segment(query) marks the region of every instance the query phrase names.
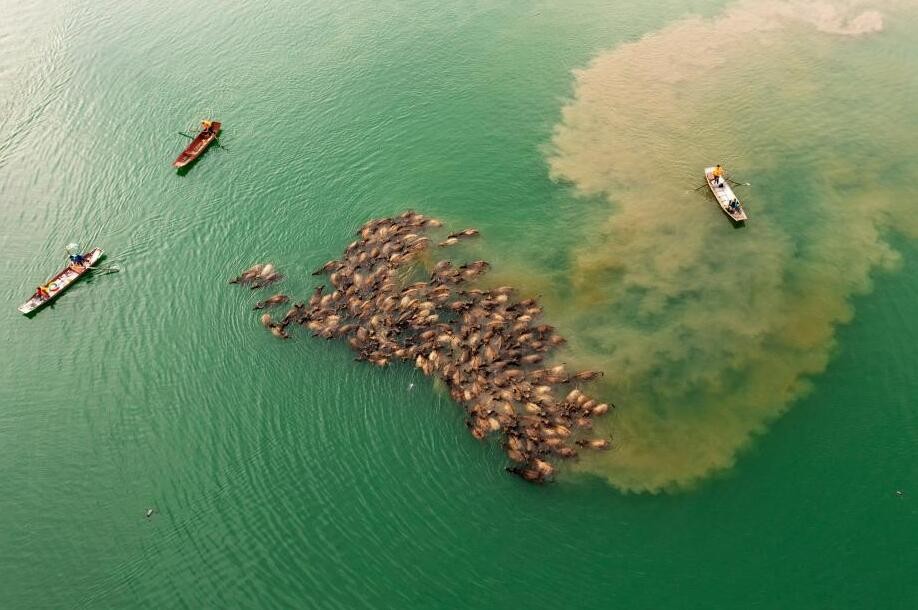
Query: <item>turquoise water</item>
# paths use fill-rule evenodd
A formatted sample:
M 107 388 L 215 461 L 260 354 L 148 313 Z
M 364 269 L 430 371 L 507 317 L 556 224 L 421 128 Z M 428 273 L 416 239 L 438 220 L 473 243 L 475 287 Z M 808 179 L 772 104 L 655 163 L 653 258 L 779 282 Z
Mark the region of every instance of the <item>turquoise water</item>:
M 918 601 L 913 575 L 918 566 L 916 362 L 914 204 L 916 15 L 909 3 L 854 3 L 852 12 L 879 10 L 883 27 L 864 19 L 862 34 L 821 31 L 850 24 L 830 11 L 765 30 L 774 13 L 740 4 L 663 2 L 649 8 L 621 3 L 377 2 L 130 6 L 77 2 L 0 3 L 0 236 L 4 250 L 0 422 L 0 607 L 502 607 L 511 605 L 652 608 L 913 608 Z M 563 359 L 607 370 L 595 391 L 620 406 L 607 424 L 616 448 L 566 469 L 551 486 L 531 487 L 505 474 L 501 448 L 473 440 L 448 396 L 408 365 L 381 370 L 354 361 L 344 345 L 301 336 L 280 343 L 262 330 L 250 308 L 258 296 L 225 283 L 254 262 L 270 260 L 289 277 L 279 288 L 303 297 L 314 283 L 308 272 L 343 249 L 363 221 L 411 208 L 483 234 L 456 256 L 487 257 L 497 280 L 543 296 L 547 319 L 571 339 Z M 49 308 L 28 320 L 14 308 L 62 262 L 62 246 L 72 240 L 101 245 L 124 271 L 83 280 Z M 699 165 L 714 158 L 748 181 L 749 227 L 734 232 L 705 196 L 694 192 Z M 750 27 L 740 41 L 699 50 L 700 64 L 716 60 L 735 89 L 717 96 L 694 67 L 673 62 L 732 14 Z M 208 115 L 224 121 L 223 150 L 211 150 L 183 177 L 168 166 L 187 141 L 177 135 Z M 738 327 L 710 303 L 720 295 L 748 315 Z M 743 273 L 707 254 L 724 248 L 746 261 Z M 666 214 L 647 214 L 641 200 L 665 202 Z M 712 113 L 735 130 L 711 128 Z

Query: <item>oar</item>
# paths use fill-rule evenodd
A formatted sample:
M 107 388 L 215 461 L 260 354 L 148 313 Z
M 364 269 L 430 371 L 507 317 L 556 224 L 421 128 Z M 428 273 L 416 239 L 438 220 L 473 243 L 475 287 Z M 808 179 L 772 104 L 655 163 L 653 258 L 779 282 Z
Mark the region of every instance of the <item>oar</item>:
M 214 143 L 217 147 L 227 151 L 228 153 L 229 151 L 230 150 L 218 142 L 220 141 L 215 140 Z M 185 137 L 190 139 L 194 139 L 196 136 L 191 135 L 183 132 L 178 132 L 178 134 Z
M 751 186 L 751 183 L 745 182 L 747 183 L 739 183 L 728 177 L 729 178 L 726 178 L 732 185 L 737 186 Z
M 694 191 L 700 190 L 701 189 L 709 185 L 706 183 L 695 188 Z
M 120 272 L 120 268 L 116 265 L 111 265 L 113 266 L 106 267 L 92 266 L 87 268 L 87 270 L 95 270 L 106 273 L 111 273 Z

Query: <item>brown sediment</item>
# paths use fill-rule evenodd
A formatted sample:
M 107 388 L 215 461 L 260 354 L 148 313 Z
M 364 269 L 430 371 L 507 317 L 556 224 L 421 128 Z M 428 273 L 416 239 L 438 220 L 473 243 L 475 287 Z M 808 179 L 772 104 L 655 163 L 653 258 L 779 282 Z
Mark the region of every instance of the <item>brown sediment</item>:
M 551 306 L 551 314 L 565 329 L 571 342 L 566 361 L 594 363 L 608 372 L 601 381 L 627 399 L 628 409 L 615 416 L 615 451 L 583 456 L 575 469 L 601 476 L 623 491 L 652 492 L 689 489 L 706 476 L 732 467 L 738 455 L 810 387 L 808 379 L 824 370 L 834 350 L 836 327 L 852 318 L 851 296 L 869 290 L 874 272 L 898 265 L 890 231 L 901 231 L 915 193 L 915 171 L 893 174 L 885 169 L 891 150 L 913 150 L 915 131 L 900 98 L 886 92 L 912 72 L 908 61 L 887 59 L 865 78 L 838 79 L 834 57 L 864 57 L 844 45 L 878 49 L 884 18 L 871 5 L 881 5 L 889 24 L 898 24 L 906 10 L 914 23 L 914 2 L 748 0 L 729 4 L 719 16 L 683 18 L 641 39 L 601 52 L 583 69 L 574 72 L 574 95 L 564 108 L 547 153 L 551 176 L 592 199 L 582 201 L 587 219 L 581 244 L 572 249 L 565 275 L 571 297 Z M 705 166 L 720 162 L 756 185 L 743 194 L 752 211 L 748 228 L 736 232 L 724 226 L 707 194 L 692 191 Z M 788 188 L 783 178 L 792 175 L 800 190 Z M 797 214 L 803 212 L 819 222 L 803 222 Z
M 576 458 L 578 449 L 602 450 L 610 445 L 605 439 L 591 438 L 592 418 L 606 414 L 610 405 L 598 403 L 576 386 L 602 374 L 596 371 L 567 372 L 562 364 L 550 367 L 540 364 L 564 341 L 551 326 L 537 323 L 542 310 L 535 299 L 515 299 L 512 286 L 484 289 L 468 287 L 469 283 L 488 271 L 490 264 L 480 259 L 457 266 L 447 259 L 431 264 L 429 278 L 410 284 L 408 278 L 430 252 L 431 242 L 424 232 L 442 225 L 438 221 L 410 211 L 393 218 L 376 219 L 365 224 L 341 257 L 324 264 L 314 274 L 328 274 L 332 290 L 325 294 L 325 286 L 318 286 L 307 303 L 295 305 L 279 323 L 265 315 L 261 323 L 278 338 L 288 338 L 287 327 L 291 324 L 304 325 L 317 337 L 344 339 L 361 359 L 382 367 L 396 360 L 413 362 L 425 375 L 438 377 L 446 384 L 453 399 L 465 407 L 469 432 L 478 440 L 497 434 L 512 464 L 507 470 L 530 482 L 545 482 L 556 472 L 551 460 Z M 442 245 L 479 234 L 474 228 L 451 234 Z

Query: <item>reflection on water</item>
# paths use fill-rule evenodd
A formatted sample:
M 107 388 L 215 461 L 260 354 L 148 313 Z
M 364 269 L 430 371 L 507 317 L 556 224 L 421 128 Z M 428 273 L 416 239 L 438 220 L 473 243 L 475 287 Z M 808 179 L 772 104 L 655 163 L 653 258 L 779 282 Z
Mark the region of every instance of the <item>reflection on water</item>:
M 871 55 L 886 34 L 883 22 L 896 7 L 886 3 L 883 16 L 867 3 L 744 2 L 713 19 L 691 18 L 597 56 L 586 69 L 577 71 L 574 95 L 556 127 L 549 156 L 552 177 L 608 202 L 572 259 L 571 279 L 574 297 L 555 312 L 571 340 L 572 359 L 604 368 L 608 394 L 623 403 L 612 421 L 616 450 L 584 459 L 578 467 L 604 477 L 621 489 L 655 491 L 689 486 L 700 478 L 733 465 L 737 452 L 807 389 L 807 377 L 823 371 L 831 355 L 835 327 L 852 319 L 851 296 L 869 289 L 872 270 L 893 266 L 898 258 L 885 239 L 890 220 L 909 200 L 889 184 L 907 184 L 915 180 L 884 176 L 885 149 L 914 150 L 914 133 L 902 133 L 904 109 L 894 106 L 889 92 L 909 82 L 907 63 L 900 57 L 885 57 L 881 64 Z M 718 162 L 755 185 L 738 192 L 748 205 L 751 220 L 745 230 L 734 231 L 705 191 L 691 191 L 702 179 L 702 167 Z

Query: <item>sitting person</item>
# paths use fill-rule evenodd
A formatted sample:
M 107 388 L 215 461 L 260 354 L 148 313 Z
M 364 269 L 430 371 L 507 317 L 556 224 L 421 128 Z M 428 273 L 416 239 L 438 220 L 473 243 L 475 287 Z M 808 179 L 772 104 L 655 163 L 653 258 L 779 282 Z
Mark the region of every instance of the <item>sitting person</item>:
M 82 255 L 78 254 L 74 254 L 69 256 L 71 263 L 69 266 L 70 270 L 76 273 L 82 273 L 86 268 L 86 260 Z

